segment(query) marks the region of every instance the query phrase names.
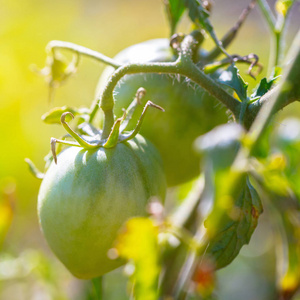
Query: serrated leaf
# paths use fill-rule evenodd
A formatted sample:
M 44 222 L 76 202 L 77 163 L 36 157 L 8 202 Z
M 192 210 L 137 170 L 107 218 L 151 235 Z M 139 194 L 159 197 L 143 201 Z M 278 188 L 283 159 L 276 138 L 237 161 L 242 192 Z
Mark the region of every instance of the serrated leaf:
M 175 32 L 177 25 L 185 9 L 184 1 L 180 0 L 167 0 L 169 1 L 165 1 L 165 5 L 169 19 L 172 35 Z
M 233 168 L 233 164 L 236 160 L 237 151 L 241 149 L 245 134 L 244 130 L 239 124 L 233 123 L 220 126 L 201 137 L 197 139 L 196 144 L 203 152 L 205 160 L 205 180 L 206 200 L 211 203 L 211 207 L 204 222 L 204 227 L 206 228 L 207 246 L 208 244 L 207 253 L 215 264 L 215 268 L 221 268 L 229 264 L 238 254 L 243 245 L 248 244 L 257 224 L 257 220 L 262 211 L 262 206 L 257 193 L 250 183 L 247 174 L 247 168 L 241 167 L 237 168 Z
M 218 81 L 222 84 L 227 86 L 233 89 L 236 93 L 242 102 L 247 101 L 247 91 L 248 85 L 239 74 L 239 71 L 236 66 L 232 65 L 227 68 L 227 70 L 223 71 L 218 79 Z
M 249 243 L 251 237 L 257 225 L 258 216 L 262 213 L 262 206 L 258 195 L 248 180 L 246 173 L 225 172 L 217 175 L 215 179 L 216 189 L 216 193 L 214 205 L 210 214 L 204 224 L 206 228 L 209 239 L 209 245 L 206 253 L 211 256 L 217 269 L 222 268 L 231 263 L 238 254 L 243 246 Z
M 158 228 L 151 219 L 138 217 L 137 218 L 133 218 L 127 221 L 125 228 L 119 235 L 116 242 L 116 248 L 120 256 L 132 262 L 134 267 L 134 271 L 131 275 L 131 278 L 134 283 L 134 292 L 136 300 L 154 300 L 158 299 L 158 278 L 160 273 L 158 243 Z

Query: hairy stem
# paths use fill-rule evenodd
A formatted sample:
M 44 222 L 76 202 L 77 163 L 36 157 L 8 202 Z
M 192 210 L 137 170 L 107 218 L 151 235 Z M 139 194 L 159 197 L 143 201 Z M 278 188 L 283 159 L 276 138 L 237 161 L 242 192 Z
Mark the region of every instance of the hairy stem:
M 166 63 L 133 64 L 125 65 L 115 71 L 111 77 L 96 104 L 92 110 L 94 116 L 99 104 L 105 115 L 110 111 L 112 111 L 114 106 L 113 91 L 120 79 L 127 74 L 148 73 L 158 73 L 177 74 L 185 76 L 199 85 L 225 105 L 229 109 L 230 109 L 235 116 L 238 115 L 240 104 L 240 102 L 229 94 L 217 83 L 204 74 L 192 61 L 192 60 L 185 57 L 184 63 L 180 58 L 176 62 Z M 111 128 L 113 124 L 112 120 L 109 121 L 111 122 L 103 126 Z M 103 132 L 103 138 L 105 138 L 106 133 Z
M 91 123 L 99 107 L 100 106 L 103 111 L 105 116 L 104 127 L 102 138 L 106 139 L 113 125 L 114 121 L 112 117 L 113 113 L 112 113 L 114 105 L 113 92 L 117 84 L 122 77 L 128 74 L 146 73 L 173 74 L 182 75 L 188 78 L 203 88 L 209 93 L 221 102 L 232 112 L 235 117 L 237 117 L 239 113 L 241 103 L 236 99 L 225 91 L 221 86 L 201 71 L 193 62 L 192 58 L 193 54 L 193 50 L 198 41 L 193 35 L 188 35 L 182 43 L 178 59 L 174 62 L 152 63 L 136 63 L 123 65 L 114 72 L 110 78 L 100 96 L 94 104 L 91 110 L 90 121 Z

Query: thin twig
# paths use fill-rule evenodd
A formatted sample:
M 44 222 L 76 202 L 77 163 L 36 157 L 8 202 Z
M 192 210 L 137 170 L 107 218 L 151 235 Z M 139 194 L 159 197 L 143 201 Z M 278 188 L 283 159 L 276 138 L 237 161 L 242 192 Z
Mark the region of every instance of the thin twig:
M 122 65 L 112 59 L 98 52 L 82 46 L 74 44 L 74 43 L 55 40 L 54 40 L 50 42 L 49 42 L 46 48 L 48 52 L 52 50 L 57 48 L 61 49 L 65 49 L 72 50 L 72 51 L 81 55 L 87 56 L 97 60 L 111 66 L 115 68 L 118 68 Z
M 235 25 L 225 34 L 221 40 L 223 47 L 226 48 L 229 46 L 236 36 L 239 30 L 243 24 L 249 14 L 255 5 L 256 1 L 257 0 L 252 0 L 250 4 L 244 9 Z M 216 47 L 206 56 L 204 58 L 205 61 L 211 61 L 215 59 L 222 53 L 218 47 Z

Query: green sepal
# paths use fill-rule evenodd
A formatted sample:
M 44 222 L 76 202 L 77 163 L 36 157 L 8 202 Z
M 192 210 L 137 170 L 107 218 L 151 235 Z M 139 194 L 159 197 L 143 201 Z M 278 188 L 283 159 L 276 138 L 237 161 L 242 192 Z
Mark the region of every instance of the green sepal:
M 123 117 L 116 120 L 111 131 L 109 136 L 107 140 L 103 145 L 104 148 L 112 148 L 116 146 L 119 140 L 120 127 L 121 123 L 125 116 L 125 113 Z
M 120 132 L 123 132 L 129 124 L 129 123 L 132 118 L 134 113 L 139 105 L 141 104 L 139 99 L 136 96 L 135 98 L 131 103 L 127 109 L 125 118 L 122 123 L 120 127 Z

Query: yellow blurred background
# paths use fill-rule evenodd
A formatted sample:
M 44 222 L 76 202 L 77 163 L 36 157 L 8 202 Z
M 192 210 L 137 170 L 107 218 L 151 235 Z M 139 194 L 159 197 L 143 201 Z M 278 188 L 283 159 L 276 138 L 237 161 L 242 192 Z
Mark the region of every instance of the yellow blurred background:
M 31 175 L 24 161 L 26 157 L 32 159 L 41 170 L 44 166 L 43 157 L 48 153 L 50 137 L 62 135 L 63 129 L 58 125 L 46 125 L 41 120 L 41 115 L 54 106 L 68 105 L 78 107 L 82 105 L 89 106 L 94 98 L 94 94 L 98 79 L 104 66 L 87 58 L 82 58 L 78 71 L 75 75 L 56 91 L 54 102 L 50 107 L 47 101 L 48 89 L 45 81 L 29 70 L 32 63 L 42 69 L 46 57 L 45 48 L 48 42 L 54 39 L 76 43 L 101 52 L 112 57 L 125 47 L 153 38 L 168 37 L 169 31 L 161 0 L 109 0 L 63 0 L 42 1 L 34 0 L 19 1 L 15 0 L 0 0 L 0 148 L 0 198 L 3 204 L 2 213 L 6 204 L 6 214 L 0 214 L 0 231 L 6 215 L 8 225 L 11 215 L 9 203 L 13 203 L 14 211 L 11 225 L 2 250 L 15 258 L 24 256 L 35 257 L 28 249 L 35 249 L 39 254 L 33 260 L 53 259 L 53 263 L 62 273 L 69 284 L 73 279 L 52 256 L 41 235 L 36 214 L 36 202 L 40 182 Z M 251 53 L 257 53 L 265 67 L 268 63 L 269 33 L 256 8 L 249 18 L 235 41 L 229 49 L 229 53 L 237 53 L 244 55 Z M 212 20 L 220 37 L 234 24 L 242 10 L 249 1 L 216 0 Z M 5 273 L 9 269 L 4 269 L 0 255 L 0 299 L 65 299 L 57 296 L 34 298 L 29 291 L 27 296 L 21 296 L 5 282 Z M 191 29 L 187 21 L 183 21 L 180 26 L 180 31 L 187 32 Z M 244 76 L 252 88 L 257 83 L 248 76 Z M 72 295 L 70 288 L 66 288 L 66 295 Z M 290 29 L 290 38 L 296 29 Z M 206 45 L 209 49 L 212 43 L 207 41 Z M 294 28 L 299 27 L 299 23 Z

